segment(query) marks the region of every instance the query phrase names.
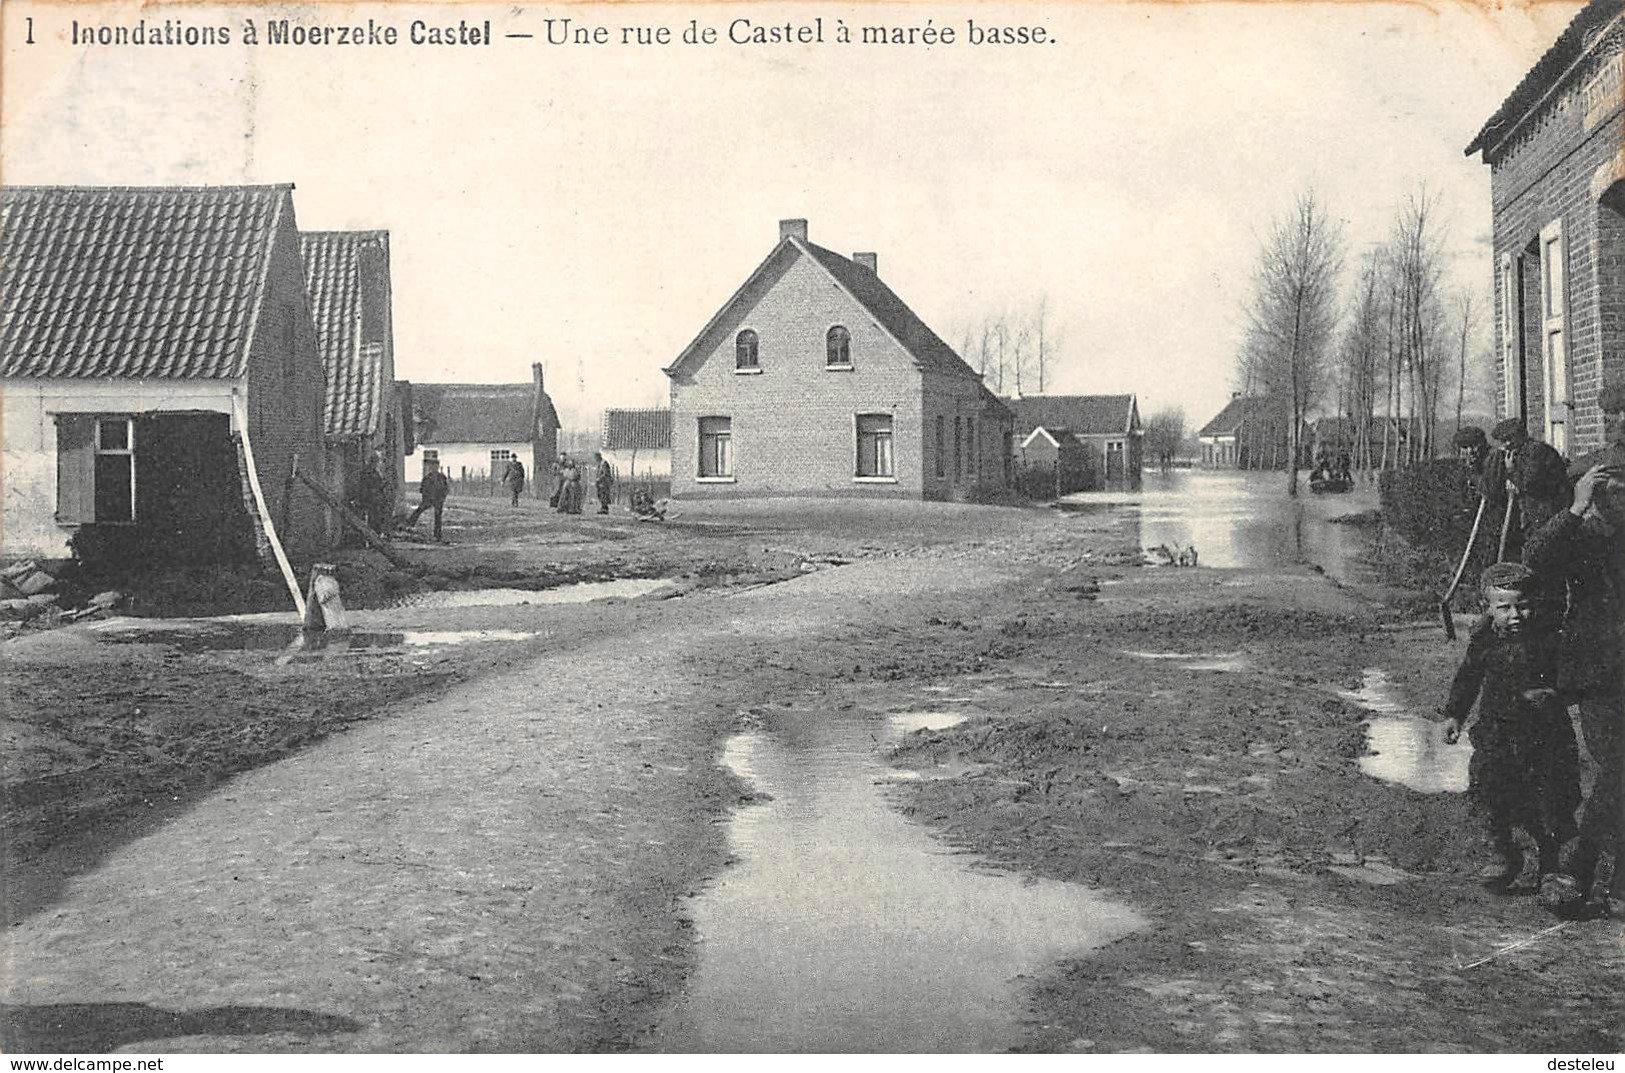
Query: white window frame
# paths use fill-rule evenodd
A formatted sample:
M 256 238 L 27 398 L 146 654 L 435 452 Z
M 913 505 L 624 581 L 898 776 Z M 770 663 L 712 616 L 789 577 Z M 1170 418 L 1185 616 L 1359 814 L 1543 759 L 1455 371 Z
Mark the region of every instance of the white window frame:
M 730 415 L 707 415 L 697 419 L 696 427 L 698 444 L 696 463 L 696 481 L 703 483 L 735 483 L 735 453 L 732 446 L 732 424 Z M 708 438 L 723 445 L 723 451 L 716 467 L 719 472 L 706 475 L 706 447 Z M 705 432 L 705 421 L 728 421 L 727 431 Z
M 896 414 L 883 412 L 868 412 L 854 415 L 853 422 L 855 452 L 854 461 L 854 483 L 897 484 L 896 467 Z M 885 459 L 889 473 L 863 474 L 862 469 L 862 439 L 864 434 L 860 426 L 860 420 L 865 417 L 886 418 L 890 424 L 884 433 L 886 444 Z M 880 456 L 877 443 L 877 469 L 881 468 L 879 464 Z M 870 433 L 879 437 L 880 432 Z
M 1563 455 L 1567 453 L 1571 399 L 1570 375 L 1566 328 L 1568 268 L 1563 223 L 1559 217 L 1541 230 L 1539 244 L 1540 258 L 1542 343 L 1543 368 L 1545 372 L 1544 413 L 1545 441 Z
M 95 524 L 120 525 L 134 525 L 138 520 L 138 507 L 136 495 L 136 472 L 135 465 L 136 443 L 136 423 L 133 415 L 96 415 L 93 420 L 92 504 L 94 514 L 95 490 L 99 484 L 95 459 L 106 456 L 128 458 L 128 487 L 130 507 L 130 516 L 126 519 L 103 519 L 96 513 Z M 104 423 L 123 421 L 126 431 L 125 448 L 107 448 L 102 445 L 102 431 Z
M 1518 282 L 1517 262 L 1511 253 L 1505 253 L 1500 260 L 1501 295 L 1500 310 L 1502 333 L 1501 338 L 1504 409 L 1502 417 L 1522 417 L 1524 406 L 1523 372 L 1521 357 L 1522 329 L 1521 307 L 1518 298 Z

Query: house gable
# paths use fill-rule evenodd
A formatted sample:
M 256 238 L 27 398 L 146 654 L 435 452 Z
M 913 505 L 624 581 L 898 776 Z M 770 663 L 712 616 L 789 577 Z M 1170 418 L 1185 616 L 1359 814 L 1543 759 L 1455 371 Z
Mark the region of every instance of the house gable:
M 322 356 L 326 387 L 324 419 L 326 435 L 333 441 L 373 436 L 381 431 L 388 411 L 394 372 L 389 244 L 387 231 L 358 231 L 350 232 L 301 232 L 300 245 L 305 277 Z

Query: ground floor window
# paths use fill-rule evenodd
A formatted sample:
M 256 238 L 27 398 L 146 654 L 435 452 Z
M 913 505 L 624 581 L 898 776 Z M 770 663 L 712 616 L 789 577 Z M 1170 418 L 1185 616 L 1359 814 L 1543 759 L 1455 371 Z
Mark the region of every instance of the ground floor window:
M 99 417 L 96 421 L 95 494 L 95 520 L 99 523 L 127 523 L 135 521 L 135 430 L 133 418 L 127 416 Z
M 515 456 L 513 451 L 506 449 L 492 449 L 490 453 L 491 473 L 493 477 L 498 476 L 510 461 L 514 460 Z
M 133 416 L 123 415 L 62 414 L 57 416 L 57 519 L 64 524 L 133 523 L 136 519 L 136 424 Z
M 859 414 L 857 418 L 857 477 L 895 477 L 893 451 L 893 420 L 890 414 Z
M 733 476 L 733 455 L 731 445 L 731 417 L 704 417 L 699 419 L 699 477 L 704 478 L 727 478 Z

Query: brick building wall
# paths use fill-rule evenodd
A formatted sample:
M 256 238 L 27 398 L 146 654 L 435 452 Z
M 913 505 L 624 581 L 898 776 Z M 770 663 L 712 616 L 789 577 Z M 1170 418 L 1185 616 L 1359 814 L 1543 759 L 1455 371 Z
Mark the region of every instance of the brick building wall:
M 972 499 L 1004 485 L 1004 433 L 1010 431 L 1010 423 L 988 407 L 979 381 L 929 373 L 924 374 L 923 417 L 927 436 L 922 453 L 925 466 L 921 489 L 924 499 Z M 940 452 L 937 446 L 937 427 L 940 418 L 942 432 Z
M 290 557 L 307 561 L 328 549 L 331 530 L 326 506 L 301 482 L 290 483 L 295 453 L 300 469 L 320 481 L 326 481 L 323 416 L 324 377 L 304 280 L 295 225 L 290 212 L 284 212 L 269 262 L 267 283 L 252 341 L 246 379 L 247 423 L 261 489 L 277 533 Z
M 1542 351 L 1547 311 L 1541 306 L 1543 269 L 1539 246 L 1542 230 L 1560 221 L 1565 251 L 1566 282 L 1563 326 L 1568 356 L 1568 406 L 1553 407 L 1553 416 L 1566 423 L 1570 455 L 1601 446 L 1603 429 L 1596 399 L 1603 382 L 1625 379 L 1625 196 L 1621 192 L 1625 166 L 1620 147 L 1625 136 L 1625 118 L 1621 109 L 1621 28 L 1616 22 L 1609 34 L 1505 143 L 1487 145 L 1485 155 L 1492 168 L 1499 414 L 1517 413 L 1517 400 L 1508 398 L 1506 361 L 1523 360 L 1524 412 L 1532 436 L 1547 438 L 1549 371 Z M 1508 309 L 1521 309 L 1521 324 L 1509 322 Z
M 829 274 L 806 257 L 795 256 L 725 323 L 717 325 L 708 351 L 672 377 L 672 489 L 675 496 L 805 495 L 920 496 L 925 489 L 923 444 L 922 375 L 913 360 Z M 891 414 L 894 481 L 856 480 L 857 414 Z M 704 481 L 698 477 L 701 417 L 728 417 L 731 425 L 733 479 Z M 847 371 L 826 369 L 826 333 L 837 324 L 850 332 L 852 367 Z M 737 332 L 748 328 L 758 333 L 758 372 L 737 372 L 735 346 Z M 937 390 L 941 396 L 931 414 L 952 412 L 959 404 L 957 392 Z

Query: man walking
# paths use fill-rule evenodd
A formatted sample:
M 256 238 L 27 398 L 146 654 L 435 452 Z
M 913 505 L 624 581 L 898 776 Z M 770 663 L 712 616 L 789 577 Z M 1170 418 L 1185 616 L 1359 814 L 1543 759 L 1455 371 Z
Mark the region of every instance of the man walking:
M 519 458 L 515 457 L 509 459 L 501 477 L 501 483 L 510 490 L 511 506 L 516 507 L 525 485 L 526 477 L 525 469 Z
M 408 525 L 415 525 L 419 517 L 427 510 L 433 509 L 433 528 L 434 536 L 437 541 L 442 540 L 442 522 L 444 505 L 449 494 L 450 486 L 449 478 L 438 467 L 424 474 L 420 484 L 420 503 L 411 516 Z

